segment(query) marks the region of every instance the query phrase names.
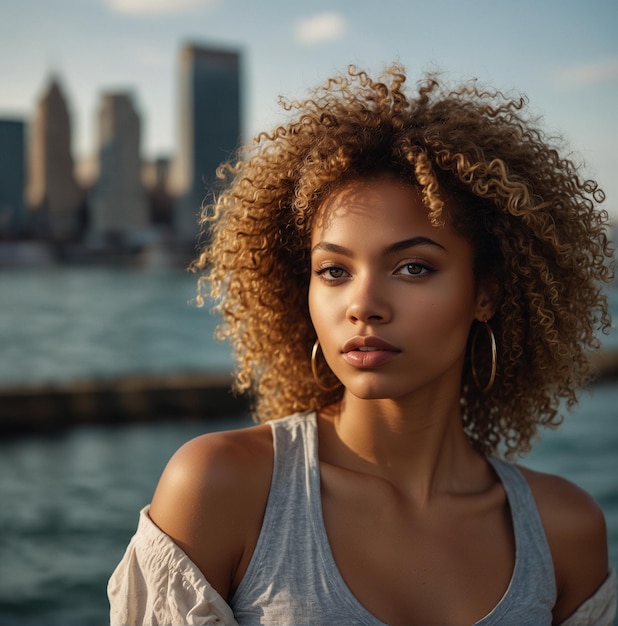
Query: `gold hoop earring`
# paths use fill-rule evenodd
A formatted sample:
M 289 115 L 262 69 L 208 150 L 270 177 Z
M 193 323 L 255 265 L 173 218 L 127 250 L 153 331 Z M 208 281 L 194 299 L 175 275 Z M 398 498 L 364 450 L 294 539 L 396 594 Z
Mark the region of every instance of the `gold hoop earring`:
M 477 387 L 482 394 L 486 394 L 490 391 L 494 384 L 497 370 L 497 350 L 495 338 L 493 331 L 490 325 L 486 320 L 483 324 L 489 337 L 491 352 L 491 370 L 489 380 L 485 387 L 482 387 L 479 381 L 475 365 L 475 359 L 476 345 L 479 333 L 480 325 L 476 327 L 472 341 L 470 358 L 472 374 L 475 383 Z
M 333 391 L 339 387 L 341 383 L 338 381 L 334 386 L 328 387 L 322 384 L 319 379 L 317 367 L 317 356 L 319 348 L 320 348 L 319 339 L 316 339 L 311 352 L 311 368 L 314 381 L 316 384 L 322 391 L 329 392 Z

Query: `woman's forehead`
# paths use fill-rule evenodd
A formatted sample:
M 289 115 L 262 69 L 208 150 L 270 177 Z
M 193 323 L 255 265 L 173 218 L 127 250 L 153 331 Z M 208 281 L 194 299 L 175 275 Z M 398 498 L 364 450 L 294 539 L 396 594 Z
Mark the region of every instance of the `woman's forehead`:
M 313 235 L 330 231 L 336 226 L 341 229 L 342 224 L 364 223 L 368 227 L 382 228 L 389 225 L 395 228 L 403 228 L 407 225 L 430 225 L 429 211 L 423 202 L 420 192 L 414 187 L 391 176 L 385 176 L 375 179 L 349 181 L 336 189 L 325 198 L 318 209 L 313 228 Z

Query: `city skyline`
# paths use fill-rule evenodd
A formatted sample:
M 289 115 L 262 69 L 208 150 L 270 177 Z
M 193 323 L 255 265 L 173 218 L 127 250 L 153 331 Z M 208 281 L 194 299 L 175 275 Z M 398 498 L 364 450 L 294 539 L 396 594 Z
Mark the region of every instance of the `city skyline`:
M 101 92 L 131 90 L 143 121 L 143 155 L 148 161 L 165 154 L 173 159 L 178 148 L 177 51 L 182 44 L 195 42 L 243 52 L 243 85 L 246 96 L 243 113 L 245 141 L 284 116 L 277 102 L 278 96 L 300 97 L 310 88 L 349 63 L 374 71 L 396 60 L 407 66 L 411 88 L 425 70 L 441 69 L 452 81 L 474 77 L 508 91 L 522 92 L 528 96 L 532 113 L 544 116 L 542 127 L 561 136 L 588 164 L 587 173 L 597 178 L 609 197 L 606 206 L 614 215 L 618 215 L 618 158 L 613 147 L 618 135 L 618 124 L 614 112 L 618 102 L 618 4 L 613 0 L 594 0 L 588 4 L 570 0 L 475 1 L 473 5 L 454 0 L 423 3 L 413 0 L 387 0 L 380 4 L 362 0 L 316 1 L 309 7 L 277 0 L 267 0 L 258 4 L 245 0 L 89 0 L 78 3 L 60 0 L 51 5 L 41 0 L 26 0 L 20 3 L 0 3 L 0 72 L 5 86 L 0 94 L 0 118 L 28 118 L 52 73 L 61 77 L 74 121 L 74 153 L 77 161 L 92 156 L 96 149 L 96 113 Z
M 214 179 L 221 160 L 229 157 L 239 144 L 242 121 L 240 115 L 241 106 L 240 55 L 237 51 L 185 44 L 179 51 L 179 99 L 181 103 L 179 147 L 175 159 L 164 158 L 148 161 L 142 154 L 142 121 L 130 91 L 102 93 L 97 123 L 97 151 L 90 177 L 76 178 L 71 142 L 72 123 L 64 93 L 57 77 L 52 77 L 31 119 L 16 123 L 0 119 L 0 160 L 6 173 L 0 186 L 0 236 L 27 240 L 48 240 L 60 246 L 55 252 L 66 259 L 68 246 L 75 252 L 139 251 L 157 246 L 193 249 L 199 232 L 197 213 Z

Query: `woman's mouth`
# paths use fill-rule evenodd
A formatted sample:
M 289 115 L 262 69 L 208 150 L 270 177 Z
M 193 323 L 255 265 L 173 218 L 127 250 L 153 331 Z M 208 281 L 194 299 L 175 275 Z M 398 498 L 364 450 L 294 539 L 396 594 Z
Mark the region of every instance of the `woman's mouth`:
M 350 365 L 359 369 L 373 369 L 384 365 L 389 362 L 400 354 L 399 350 L 387 342 L 377 337 L 354 337 L 347 341 L 344 345 L 342 352 L 344 360 Z

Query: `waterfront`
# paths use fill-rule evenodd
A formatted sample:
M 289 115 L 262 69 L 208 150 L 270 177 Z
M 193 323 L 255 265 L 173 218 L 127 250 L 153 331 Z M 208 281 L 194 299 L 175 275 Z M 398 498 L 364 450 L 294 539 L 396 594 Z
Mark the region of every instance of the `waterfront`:
M 182 442 L 204 432 L 250 424 L 248 417 L 212 416 L 207 422 L 178 420 L 171 414 L 168 420 L 152 423 L 76 427 L 54 437 L 32 436 L 0 444 L 0 625 L 102 625 L 107 623 L 106 582 L 135 528 L 139 509 L 148 502 L 160 473 L 170 455 Z M 195 276 L 178 272 L 146 272 L 98 268 L 59 268 L 47 270 L 22 270 L 0 273 L 0 327 L 3 358 L 0 364 L 0 387 L 65 383 L 75 380 L 104 380 L 124 375 L 230 370 L 228 347 L 212 339 L 217 320 L 204 309 L 196 309 L 190 302 L 195 292 Z M 548 433 L 524 464 L 566 476 L 592 493 L 600 502 L 607 517 L 612 564 L 618 567 L 618 415 L 618 384 L 596 385 L 558 431 Z M 612 348 L 618 346 L 615 333 L 604 341 Z M 613 292 L 614 312 L 618 300 Z

